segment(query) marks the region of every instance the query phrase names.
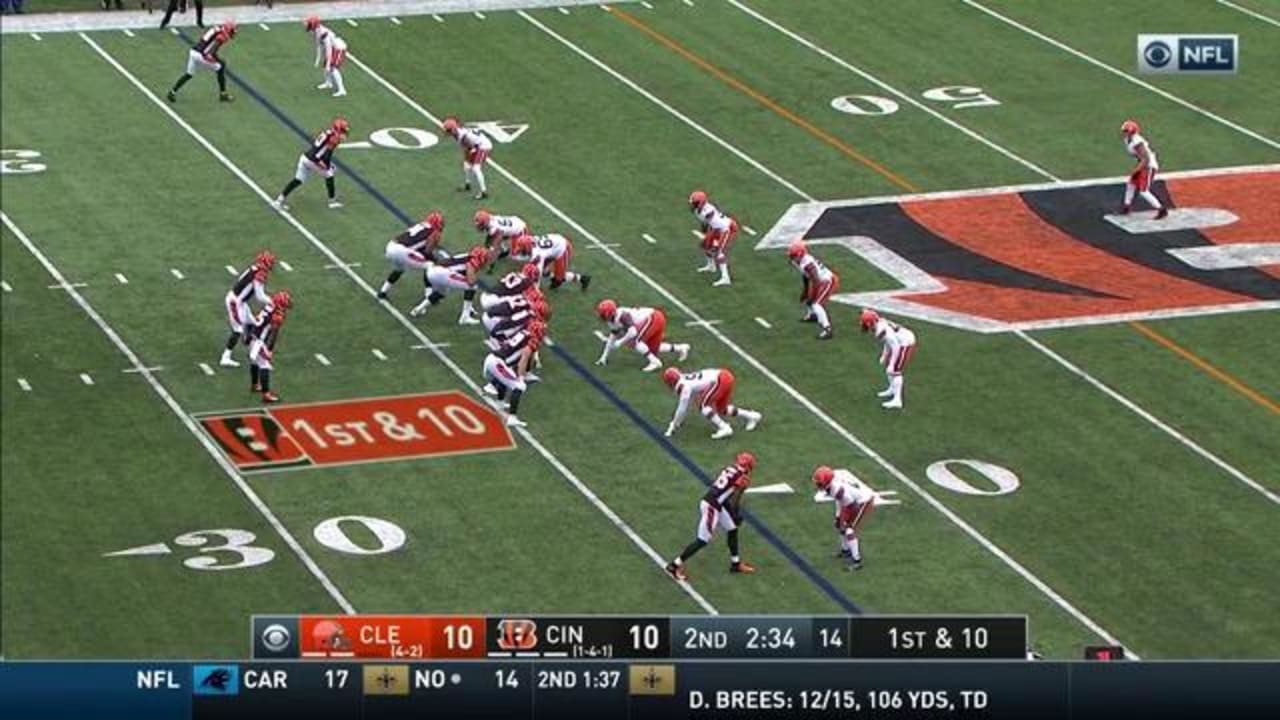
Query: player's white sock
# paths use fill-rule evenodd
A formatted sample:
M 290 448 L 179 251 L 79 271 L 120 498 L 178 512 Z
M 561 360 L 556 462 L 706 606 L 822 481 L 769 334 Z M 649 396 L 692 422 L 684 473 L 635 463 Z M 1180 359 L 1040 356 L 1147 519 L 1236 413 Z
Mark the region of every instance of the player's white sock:
M 813 304 L 811 307 L 811 311 L 816 317 L 818 324 L 824 329 L 829 329 L 830 325 L 827 310 L 820 304 Z
M 1149 203 L 1152 208 L 1158 210 L 1162 208 L 1162 204 L 1151 191 L 1147 190 L 1140 193 L 1140 196 Z
M 726 421 L 717 414 L 713 414 L 707 417 L 716 429 L 715 436 L 726 436 L 732 433 L 732 429 Z
M 729 272 L 727 261 L 720 261 L 717 263 L 721 281 L 727 283 L 730 281 Z
M 380 293 L 384 294 L 388 294 L 393 284 L 387 281 L 384 281 L 380 288 Z
M 1124 205 L 1127 207 L 1131 205 L 1136 188 L 1131 182 L 1125 185 Z
M 468 163 L 464 162 L 462 165 L 464 183 L 469 189 L 472 182 L 472 166 Z
M 476 178 L 476 185 L 479 193 L 487 193 L 487 186 L 483 171 L 482 166 L 478 165 L 473 165 L 473 172 Z
M 859 539 L 855 537 L 848 539 L 847 546 L 850 551 L 851 557 L 854 561 L 861 560 L 859 544 Z
M 903 390 L 904 378 L 902 374 L 897 374 L 891 377 L 890 388 L 892 392 L 892 399 L 896 402 L 901 402 L 902 390 Z
M 760 412 L 742 408 L 737 408 L 737 415 L 745 420 L 745 428 L 749 431 L 754 429 L 762 419 L 762 415 Z
M 336 95 L 344 95 L 346 94 L 344 82 L 340 69 L 335 68 L 330 73 L 331 80 L 336 89 Z

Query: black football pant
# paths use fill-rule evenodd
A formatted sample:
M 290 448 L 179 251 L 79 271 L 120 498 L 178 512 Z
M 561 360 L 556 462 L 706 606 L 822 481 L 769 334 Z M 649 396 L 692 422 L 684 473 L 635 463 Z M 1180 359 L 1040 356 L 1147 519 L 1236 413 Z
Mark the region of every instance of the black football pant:
M 187 7 L 187 0 L 170 0 L 164 17 L 160 26 L 162 29 L 168 26 L 172 15 L 175 11 L 179 11 L 185 12 Z M 195 6 L 198 26 L 204 27 L 203 18 L 203 0 L 192 0 Z

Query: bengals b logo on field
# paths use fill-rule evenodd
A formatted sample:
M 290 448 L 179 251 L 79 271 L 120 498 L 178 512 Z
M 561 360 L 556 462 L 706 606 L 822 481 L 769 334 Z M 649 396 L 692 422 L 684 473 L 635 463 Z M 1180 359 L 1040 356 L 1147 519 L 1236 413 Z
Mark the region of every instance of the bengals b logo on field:
M 794 205 L 755 249 L 782 249 L 799 236 L 821 253 L 823 245 L 843 247 L 892 278 L 891 289 L 840 293 L 831 300 L 980 332 L 1024 330 L 1280 307 L 1280 165 L 1160 175 L 1153 191 L 1174 210 L 1160 221 L 1138 203 L 1131 214 L 1119 214 L 1124 179 L 1079 182 Z M 843 258 L 831 251 L 823 259 L 838 272 Z
M 311 460 L 274 418 L 265 412 L 222 414 L 198 417 L 200 424 L 238 469 L 247 471 L 311 465 Z

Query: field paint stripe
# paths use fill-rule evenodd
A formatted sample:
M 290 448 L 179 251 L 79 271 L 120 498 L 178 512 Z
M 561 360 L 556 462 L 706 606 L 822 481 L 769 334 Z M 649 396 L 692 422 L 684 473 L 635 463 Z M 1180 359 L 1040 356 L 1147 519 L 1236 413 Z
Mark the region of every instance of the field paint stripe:
M 1217 0 L 1218 4 L 1222 5 L 1255 18 L 1272 25 L 1280 27 L 1280 20 L 1271 17 L 1225 0 Z
M 661 568 L 667 561 L 569 468 L 537 439 L 527 427 L 514 428 L 517 434 L 562 476 L 636 546 Z M 166 114 L 225 167 L 248 187 L 269 207 L 274 197 L 266 192 L 238 166 L 114 58 L 83 33 L 78 34 L 157 107 Z M 387 303 L 381 303 L 381 307 L 424 345 L 479 398 L 485 397 L 478 384 L 451 358 L 435 345 L 427 335 L 398 309 Z M 335 252 L 289 212 L 270 210 L 285 220 L 317 250 L 335 264 L 343 264 Z M 718 614 L 718 610 L 687 582 L 676 584 L 708 614 Z M 342 269 L 356 286 L 371 298 L 376 297 L 377 290 L 347 266 Z M 384 85 L 391 86 L 353 55 L 347 57 Z M 202 435 L 202 441 L 213 442 Z M 343 609 L 351 608 L 348 602 Z
M 920 110 L 1034 172 L 1051 180 L 1059 180 L 1052 173 L 951 118 L 873 75 L 857 67 L 840 57 L 749 7 L 738 0 L 728 0 L 729 3 L 743 12 L 847 70 Z
M 1280 506 L 1280 495 L 1269 490 L 1181 433 L 1154 416 L 1124 396 L 1035 339 L 1021 331 L 1015 331 L 1028 342 L 1040 349 L 1043 353 L 1068 370 L 1086 381 L 1183 444 L 1183 445 L 1246 485 L 1252 488 L 1274 503 Z
M 725 345 L 849 443 L 910 489 L 984 548 L 1003 562 L 1097 636 L 1117 645 L 1123 644 L 1100 625 L 921 486 L 722 332 L 712 325 L 706 329 Z M 700 320 L 700 316 L 689 306 L 626 259 L 612 250 L 606 249 L 606 253 L 687 315 Z M 489 163 L 501 174 L 575 229 L 582 236 L 595 243 L 601 242 L 583 227 L 493 160 Z M 812 197 L 774 173 L 765 173 L 801 197 L 813 201 Z M 739 157 L 758 169 L 763 166 L 738 150 Z M 587 52 L 576 49 L 578 53 L 590 60 L 594 60 Z M 634 84 L 611 72 L 616 77 L 635 88 Z M 422 114 L 434 119 L 417 105 Z M 526 19 L 538 24 L 522 12 Z
M 315 353 L 315 357 L 322 365 L 327 366 L 331 366 L 330 360 L 323 354 L 319 353 Z
M 360 27 L 357 21 L 351 18 L 346 18 L 346 22 L 349 26 L 354 27 Z
M 215 372 L 211 366 L 204 362 L 198 363 L 198 365 L 202 372 L 206 375 L 211 376 L 215 375 Z
M 170 33 L 174 35 L 180 35 L 180 33 L 177 27 L 172 27 L 172 25 L 169 29 Z
M 12 292 L 12 288 L 7 281 L 0 281 L 0 288 L 2 288 L 4 292 Z
M 756 315 L 755 320 L 758 324 L 767 329 L 771 329 L 772 325 L 764 318 Z
M 177 268 L 171 268 L 170 271 L 175 278 L 179 280 L 185 279 L 185 275 Z
M 1150 339 L 1182 357 L 1205 372 L 1250 400 L 1275 414 L 1280 415 L 1280 405 L 1248 386 L 1232 375 L 1220 369 L 1151 327 L 1139 321 L 1129 322 L 1130 326 Z
M 398 26 L 402 24 L 402 22 L 398 17 L 394 16 L 393 16 L 389 18 L 392 23 Z
M 135 35 L 132 31 L 127 28 L 125 28 L 121 30 L 126 36 L 131 38 L 135 37 Z
M 759 233 L 752 227 L 747 225 L 743 225 L 743 229 L 749 234 L 753 236 L 757 235 Z
M 440 23 L 444 23 L 445 19 L 441 16 L 438 14 L 433 14 L 432 17 L 436 22 Z
M 379 361 L 385 361 L 389 358 L 378 348 L 372 348 L 371 352 Z
M 152 367 L 132 368 L 125 368 L 122 372 L 126 374 L 139 374 L 145 372 L 159 372 L 164 370 L 164 366 L 150 366 Z
M 94 381 L 92 377 L 87 373 L 80 373 L 79 377 L 83 384 L 90 386 L 94 385 Z
M 682 1 L 686 6 L 690 7 L 694 7 L 694 3 L 690 0 L 682 0 Z
M 129 284 L 127 277 L 122 274 L 123 273 L 115 273 L 115 277 L 120 284 Z
M 47 289 L 68 290 L 74 288 L 88 287 L 87 283 L 81 282 L 76 282 L 74 283 L 57 283 L 49 285 Z
M 284 270 L 288 272 L 291 272 L 295 269 L 286 261 L 280 259 L 279 263 Z
M 571 14 L 569 10 L 567 8 L 563 7 L 559 7 L 558 9 L 561 14 L 565 15 L 569 15 Z
M 452 344 L 447 342 L 442 343 L 424 342 L 423 343 L 415 344 L 410 346 L 411 349 L 426 350 L 434 350 L 447 348 L 452 346 Z
M 207 434 L 201 430 L 152 373 L 143 371 L 142 375 L 193 435 L 197 438 L 217 463 L 268 522 L 342 610 L 349 614 L 355 614 L 355 609 L 339 589 L 278 518 L 253 490 Z M 157 106 L 195 137 L 200 137 L 193 128 L 114 58 L 82 31 L 79 36 L 105 60 Z M 137 356 L 78 292 L 73 289 L 69 292 L 135 366 L 145 367 Z M 55 278 L 61 279 L 61 274 L 25 237 L 19 235 Z M 19 233 L 6 216 L 0 213 L 6 224 Z M 258 187 L 257 193 L 267 201 L 271 199 Z M 252 182 L 237 168 L 236 173 L 245 180 Z M 217 150 L 200 138 L 207 149 Z
M 30 35 L 33 39 L 37 41 L 41 41 L 42 39 L 40 35 L 36 33 L 30 33 Z
M 613 248 L 620 247 L 623 245 L 620 243 L 605 243 L 601 245 L 592 245 L 586 249 L 594 249 Z
M 32 387 L 28 381 L 24 378 L 17 378 L 17 382 L 20 388 L 25 392 L 30 392 L 32 389 Z
M 647 233 L 642 233 L 642 238 L 647 242 L 651 244 L 656 244 L 657 240 L 651 235 Z
M 69 293 L 72 298 L 138 371 L 161 399 L 197 439 L 216 462 L 301 560 L 345 612 L 355 614 L 353 607 L 243 478 L 206 433 L 201 430 L 187 413 L 121 337 L 77 290 L 70 288 Z M 0 219 L 15 234 L 28 250 L 57 281 L 66 282 L 61 272 L 4 212 L 0 210 Z M 84 34 L 80 36 L 101 52 L 101 48 Z
M 269 25 L 265 23 L 259 23 L 259 26 L 262 30 L 266 31 L 270 31 L 270 28 L 271 29 Z
M 231 276 L 238 276 L 239 272 L 234 266 L 230 265 L 226 265 L 225 268 Z
M 602 70 L 626 86 L 669 113 L 685 124 L 794 193 L 810 201 L 816 201 L 815 197 L 797 187 L 778 174 L 683 113 L 574 43 L 556 32 L 524 11 L 518 11 L 521 17 L 581 57 Z
M 654 6 L 645 0 L 641 0 L 640 4 L 647 9 L 652 10 L 654 9 Z
M 478 11 L 474 11 L 473 14 L 477 19 L 481 20 L 485 20 L 487 18 L 486 17 L 482 12 Z
M 747 96 L 763 107 L 822 141 L 831 148 L 864 166 L 892 184 L 907 190 L 918 190 L 916 186 L 879 161 L 866 154 L 827 131 L 815 125 L 800 115 L 777 102 L 673 39 L 646 24 L 636 17 L 618 8 L 612 15 L 620 19 L 735 90 Z
M 1276 149 L 1280 150 L 1280 142 L 1274 140 L 1164 90 L 1101 61 L 1030 27 L 988 8 L 974 0 L 961 0 L 966 4 L 1023 32 L 1054 46 L 1112 74 L 1152 92 L 1172 102 Z

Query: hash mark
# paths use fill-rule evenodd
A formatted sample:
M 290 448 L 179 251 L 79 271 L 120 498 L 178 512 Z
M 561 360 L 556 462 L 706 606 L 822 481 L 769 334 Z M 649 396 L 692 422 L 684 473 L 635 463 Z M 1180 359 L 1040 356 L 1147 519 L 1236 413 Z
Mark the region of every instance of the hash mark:
M 602 4 L 598 6 L 604 11 L 607 12 L 612 12 L 612 8 L 607 5 Z
M 378 360 L 385 361 L 389 358 L 378 348 L 372 348 L 371 352 Z
M 324 266 L 327 269 L 337 269 L 352 268 L 361 267 L 362 263 L 358 262 L 352 263 L 340 263 L 328 264 Z
M 69 290 L 74 288 L 87 287 L 87 284 L 82 282 L 78 282 L 74 283 L 56 283 L 48 286 L 49 289 L 54 289 Z
M 620 247 L 622 245 L 619 243 L 597 243 L 599 244 L 594 244 L 588 247 L 588 249 L 603 249 Z
M 132 38 L 136 35 L 130 30 L 126 28 L 122 29 L 123 35 L 124 34 L 128 37 Z
M 744 225 L 743 227 L 746 232 L 751 235 L 757 235 L 757 231 L 750 226 Z
M 185 279 L 185 275 L 177 268 L 171 268 L 170 271 L 175 278 L 179 280 Z
M 163 366 L 158 366 L 146 367 L 141 366 L 133 368 L 126 368 L 121 372 L 128 374 L 142 374 L 158 372 L 164 370 Z
M 4 292 L 12 292 L 12 288 L 7 281 L 0 281 L 0 288 L 2 288 Z
M 641 5 L 647 9 L 652 10 L 654 9 L 654 6 L 648 2 L 641 0 Z
M 285 271 L 292 272 L 293 268 L 287 261 L 281 260 L 279 262 L 281 266 Z
M 266 31 L 270 31 L 270 26 L 265 23 L 260 23 L 259 26 L 262 30 Z
M 87 373 L 81 373 L 80 378 L 83 383 L 90 386 L 94 385 L 94 382 L 91 376 Z
M 762 317 L 756 316 L 755 320 L 758 324 L 767 329 L 771 329 L 772 325 L 768 321 Z
M 397 17 L 393 16 L 389 18 L 391 22 L 396 25 L 401 25 L 402 23 L 400 19 Z
M 656 244 L 657 240 L 651 235 L 647 233 L 643 233 L 642 238 L 646 241 L 651 244 Z
M 440 349 L 450 347 L 450 343 L 433 343 L 429 344 L 417 344 L 409 346 L 413 349 L 422 349 L 426 350 L 435 349 Z
M 690 0 L 682 0 L 682 2 L 686 5 L 690 7 L 694 7 L 694 3 Z
M 570 11 L 567 8 L 563 7 L 559 7 L 558 9 L 561 14 L 566 15 L 570 15 Z
M 696 238 L 700 239 L 704 236 L 703 235 L 702 233 L 696 230 L 691 230 L 691 234 Z
M 120 284 L 129 284 L 128 278 L 121 273 L 115 273 L 115 277 Z
M 444 23 L 445 21 L 443 17 L 437 14 L 433 14 L 432 17 L 436 22 L 440 23 Z
M 31 392 L 32 388 L 29 382 L 24 378 L 20 378 L 16 379 L 19 386 L 24 392 Z
M 349 18 L 346 19 L 347 24 L 351 26 L 352 27 L 357 27 L 359 26 L 356 20 Z
M 205 375 L 212 376 L 215 374 L 214 370 L 206 363 L 202 362 L 198 364 L 200 368 Z
M 238 272 L 235 267 L 230 265 L 226 265 L 225 267 L 229 274 L 233 276 L 237 276 Z
M 485 20 L 486 16 L 480 11 L 476 11 L 472 13 L 475 17 L 481 20 Z
M 320 363 L 325 366 L 331 366 L 330 360 L 324 355 L 320 353 L 316 353 L 315 356 Z
M 696 321 L 689 321 L 685 323 L 685 326 L 690 327 L 710 327 L 721 323 L 721 320 L 700 320 Z
M 32 33 L 30 34 L 33 39 L 37 41 L 41 41 L 42 39 L 40 35 L 36 33 Z

